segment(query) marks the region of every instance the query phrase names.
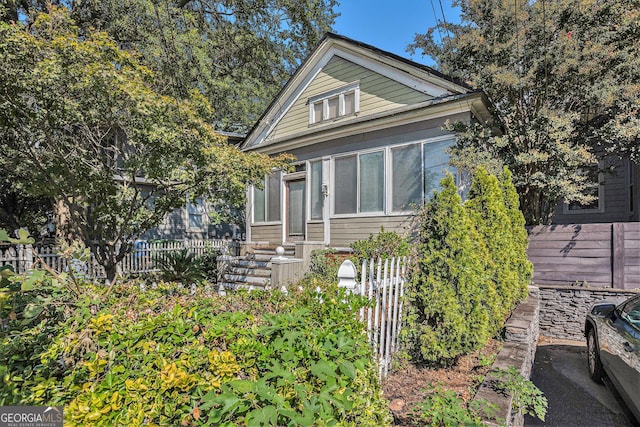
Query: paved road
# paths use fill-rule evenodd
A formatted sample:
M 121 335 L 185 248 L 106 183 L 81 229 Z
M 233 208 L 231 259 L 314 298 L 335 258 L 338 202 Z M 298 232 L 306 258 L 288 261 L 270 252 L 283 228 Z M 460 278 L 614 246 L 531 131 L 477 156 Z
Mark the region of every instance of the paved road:
M 548 400 L 548 411 L 544 422 L 532 417 L 525 417 L 525 426 L 560 426 L 564 427 L 583 426 L 605 427 L 610 426 L 614 427 L 637 426 L 631 415 L 624 412 L 623 405 L 606 386 L 594 383 L 589 377 L 587 367 L 586 346 L 579 343 L 569 342 L 555 343 L 539 343 L 532 374 L 532 380 L 536 386 L 542 390 Z

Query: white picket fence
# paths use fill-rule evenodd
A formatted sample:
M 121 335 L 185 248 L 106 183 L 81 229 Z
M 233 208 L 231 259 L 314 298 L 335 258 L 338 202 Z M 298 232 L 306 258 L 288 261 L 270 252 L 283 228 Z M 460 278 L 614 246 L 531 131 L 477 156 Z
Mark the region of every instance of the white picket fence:
M 345 261 L 339 269 L 339 286 L 366 297 L 372 302 L 371 307 L 361 309 L 359 314 L 361 322 L 366 322 L 368 337 L 373 349 L 379 368 L 379 375 L 381 379 L 387 376 L 392 363 L 394 353 L 398 350 L 400 333 L 403 322 L 404 293 L 410 259 L 407 256 L 385 260 L 365 260 L 361 267 L 359 280 L 353 265 L 350 261 Z
M 124 258 L 120 266 L 120 274 L 133 274 L 154 272 L 158 271 L 155 260 L 164 258 L 169 253 L 187 248 L 190 253 L 200 256 L 214 249 L 231 246 L 232 242 L 227 240 L 186 240 L 180 241 L 136 242 L 131 253 Z M 69 271 L 68 260 L 58 254 L 58 250 L 55 246 L 34 247 L 30 245 L 17 245 L 6 247 L 0 246 L 0 266 L 11 265 L 16 273 L 22 273 L 34 267 L 37 262 L 42 262 L 55 271 Z M 83 273 L 87 278 L 100 279 L 105 277 L 104 269 L 97 263 L 92 254 L 90 263 L 73 263 L 74 271 Z

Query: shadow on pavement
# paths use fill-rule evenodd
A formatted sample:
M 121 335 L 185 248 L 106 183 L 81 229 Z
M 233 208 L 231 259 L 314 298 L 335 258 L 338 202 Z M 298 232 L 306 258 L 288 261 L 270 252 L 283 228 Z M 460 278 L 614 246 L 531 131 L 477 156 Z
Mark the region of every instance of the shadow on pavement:
M 575 426 L 614 427 L 638 426 L 633 417 L 615 392 L 613 393 L 604 385 L 593 382 L 588 375 L 586 347 L 578 342 L 572 345 L 562 344 L 538 344 L 531 380 L 544 394 L 549 402 L 545 422 L 529 416 L 525 416 L 525 426 L 535 426 L 539 425 L 568 427 Z

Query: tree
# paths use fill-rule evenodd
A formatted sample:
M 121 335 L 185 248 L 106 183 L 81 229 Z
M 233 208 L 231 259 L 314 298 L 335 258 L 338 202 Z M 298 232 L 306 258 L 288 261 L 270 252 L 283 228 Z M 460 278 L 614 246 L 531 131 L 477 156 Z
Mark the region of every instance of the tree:
M 12 173 L 31 195 L 52 198 L 56 203 L 59 229 L 67 240 L 78 239 L 88 246 L 105 269 L 110 282 L 115 278 L 118 264 L 130 250 L 131 242 L 145 231 L 159 223 L 167 212 L 184 205 L 186 198 L 207 195 L 214 200 L 223 200 L 236 205 L 242 202 L 247 184 L 257 182 L 274 167 L 287 167 L 282 158 L 273 159 L 257 154 L 245 154 L 230 145 L 202 118 L 211 113 L 207 101 L 196 92 L 190 98 L 181 100 L 153 91 L 154 74 L 131 53 L 122 50 L 103 32 L 82 32 L 75 26 L 66 9 L 53 7 L 48 14 L 40 14 L 28 28 L 21 24 L 0 22 L 0 74 L 4 77 L 0 86 L 0 139 L 3 145 L 4 165 L 10 165 Z
M 81 1 L 60 1 L 70 9 L 72 17 L 82 32 L 106 31 L 121 49 L 137 51 L 140 55 L 142 63 L 148 66 L 156 76 L 154 83 L 157 92 L 181 99 L 187 98 L 192 90 L 200 91 L 213 107 L 210 119 L 217 129 L 243 132 L 252 126 L 290 76 L 333 23 L 336 14 L 332 12 L 337 0 L 266 0 L 257 2 L 253 0 L 85 0 Z M 17 8 L 30 22 L 36 11 L 42 10 L 42 0 L 16 0 Z
M 586 202 L 591 198 L 584 192 L 591 184 L 581 171 L 595 162 L 594 153 L 606 152 L 640 161 L 640 47 L 637 42 L 640 36 L 637 11 L 640 7 L 640 0 L 568 0 L 548 1 L 458 0 L 461 11 L 461 24 L 438 24 L 445 34 L 440 40 L 432 30 L 416 37 L 413 49 L 420 49 L 436 59 L 438 66 L 444 73 L 458 77 L 484 90 L 495 108 L 496 121 L 485 126 L 450 126 L 465 134 L 454 154 L 481 159 L 485 150 L 511 168 L 520 198 L 520 204 L 528 224 L 548 223 L 556 205 L 560 200 Z M 499 130 L 498 134 L 485 132 L 491 128 Z

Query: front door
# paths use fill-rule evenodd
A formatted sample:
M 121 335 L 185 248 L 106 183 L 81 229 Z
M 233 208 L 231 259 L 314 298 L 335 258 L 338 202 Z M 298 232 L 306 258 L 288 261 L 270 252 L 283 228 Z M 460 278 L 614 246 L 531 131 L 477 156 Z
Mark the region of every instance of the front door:
M 306 199 L 305 195 L 306 189 L 305 179 L 300 180 L 292 180 L 287 182 L 287 241 L 300 241 L 305 239 L 305 211 Z

